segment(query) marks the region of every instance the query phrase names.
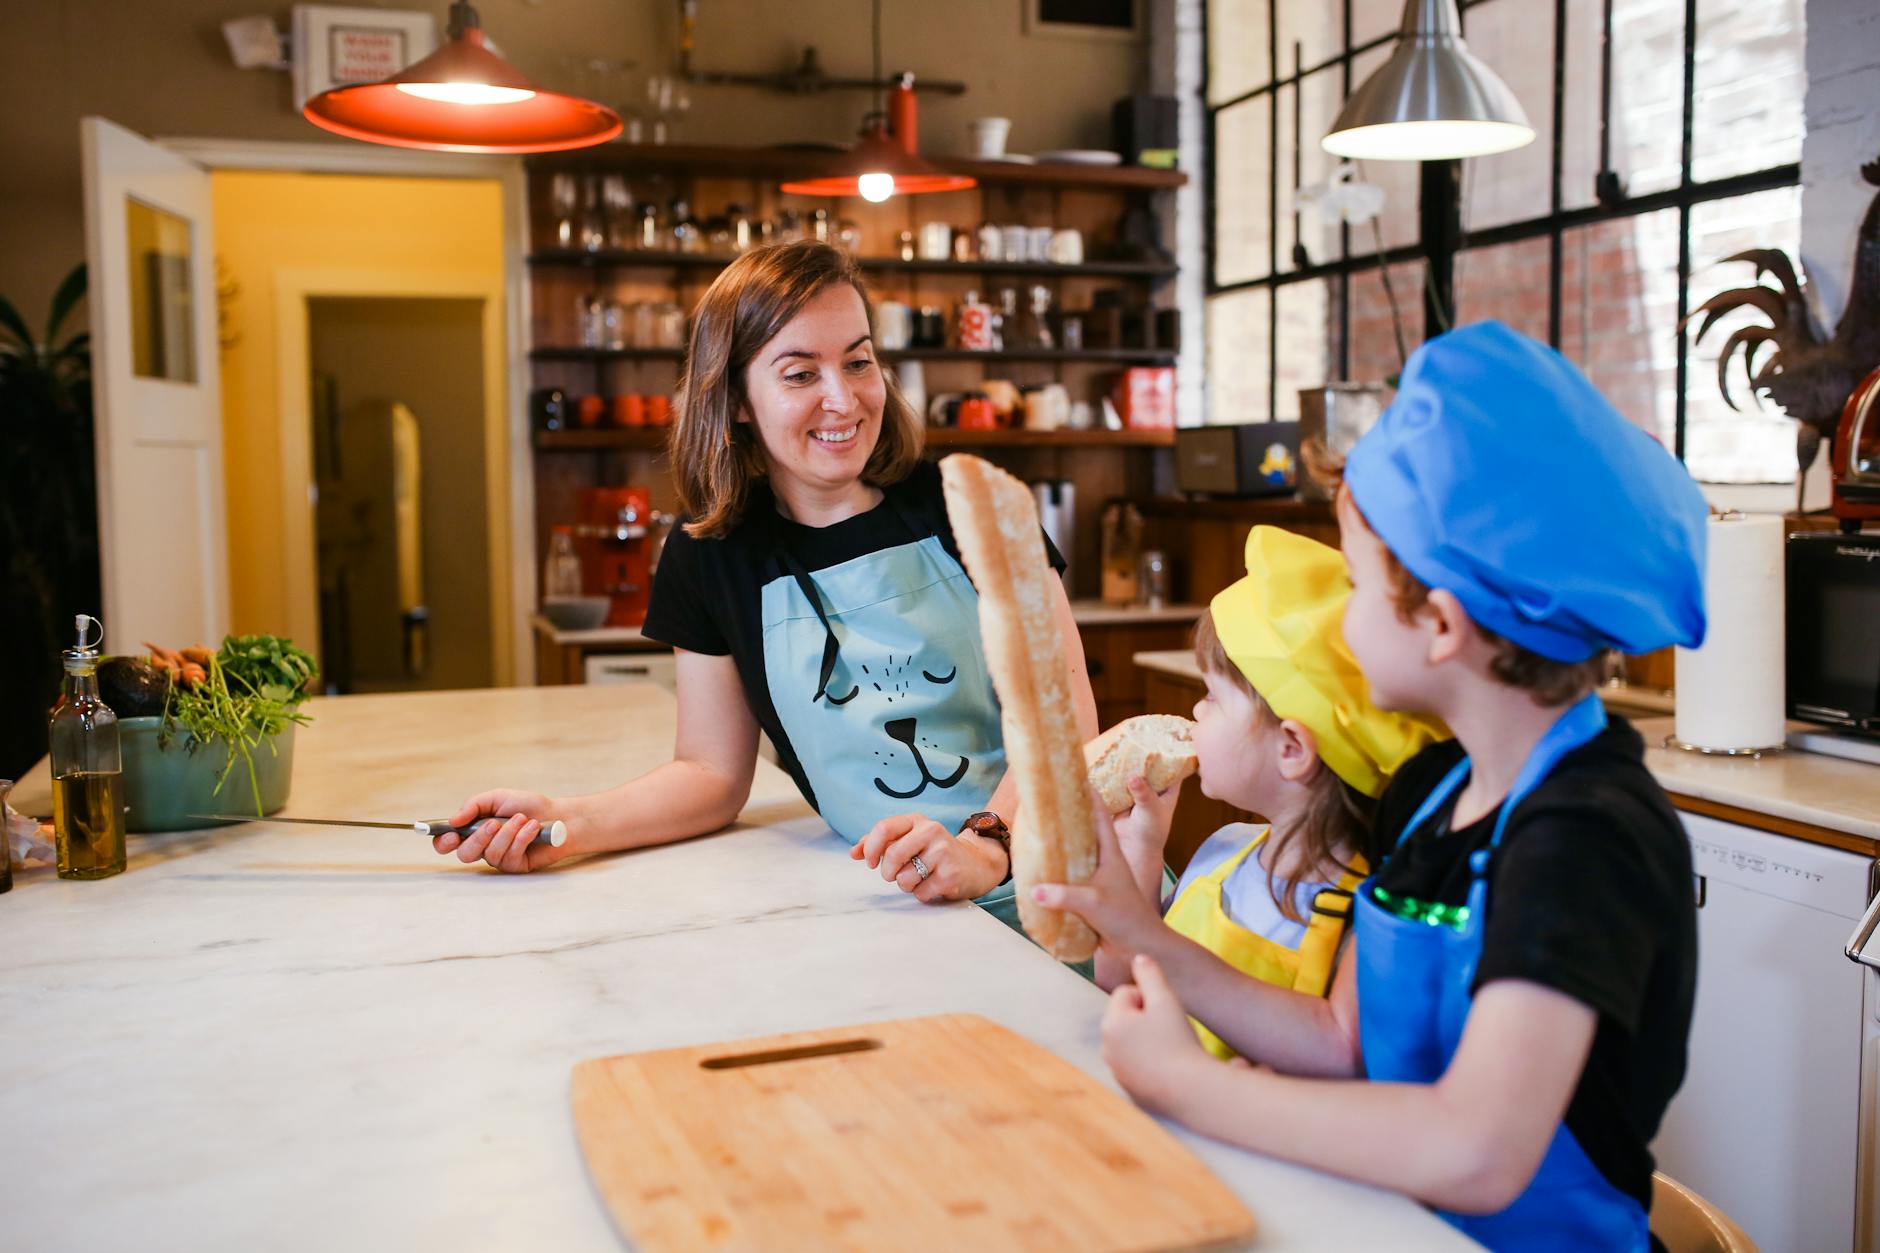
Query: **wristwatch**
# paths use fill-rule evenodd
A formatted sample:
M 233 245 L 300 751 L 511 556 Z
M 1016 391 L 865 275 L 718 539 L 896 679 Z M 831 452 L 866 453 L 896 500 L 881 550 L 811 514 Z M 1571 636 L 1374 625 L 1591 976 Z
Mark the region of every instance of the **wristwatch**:
M 1002 845 L 1007 855 L 1008 863 L 1007 875 L 1001 880 L 1001 885 L 1012 880 L 1013 874 L 1011 840 L 1011 833 L 1003 818 L 994 811 L 980 811 L 969 816 L 965 821 L 963 829 L 972 831 L 980 837 L 994 840 Z

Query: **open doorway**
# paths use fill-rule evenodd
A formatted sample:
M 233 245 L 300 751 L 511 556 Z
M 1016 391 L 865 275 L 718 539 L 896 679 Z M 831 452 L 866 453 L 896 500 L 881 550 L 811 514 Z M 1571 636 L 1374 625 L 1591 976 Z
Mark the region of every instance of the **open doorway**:
M 316 548 L 321 660 L 327 689 L 336 693 L 479 687 L 493 683 L 486 451 L 482 300 L 381 297 L 309 297 L 307 302 L 312 460 L 317 491 Z
M 526 474 L 527 432 L 510 355 L 519 315 L 509 278 L 511 209 L 520 210 L 516 179 L 214 169 L 212 173 L 234 630 L 285 634 L 313 650 L 338 691 L 507 685 L 529 675 L 527 614 L 534 569 L 526 531 L 533 515 Z M 351 535 L 321 534 L 337 517 L 317 504 L 322 491 L 348 492 L 333 463 L 342 443 L 377 424 L 381 434 L 403 428 L 402 445 L 382 440 L 383 473 L 392 482 L 403 446 L 410 512 L 402 588 L 396 561 L 381 569 L 364 559 L 381 540 L 397 556 L 397 515 L 355 518 Z M 388 486 L 376 499 L 389 510 L 396 496 Z

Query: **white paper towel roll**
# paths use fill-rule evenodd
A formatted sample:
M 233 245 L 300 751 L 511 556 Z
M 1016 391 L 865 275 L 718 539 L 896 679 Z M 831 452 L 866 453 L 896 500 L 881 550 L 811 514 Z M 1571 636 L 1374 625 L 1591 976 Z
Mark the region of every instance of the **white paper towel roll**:
M 1675 650 L 1675 736 L 1686 745 L 1713 750 L 1765 749 L 1783 744 L 1785 731 L 1784 526 L 1780 517 L 1731 514 L 1709 518 L 1705 597 L 1708 626 L 1704 644 L 1696 650 Z

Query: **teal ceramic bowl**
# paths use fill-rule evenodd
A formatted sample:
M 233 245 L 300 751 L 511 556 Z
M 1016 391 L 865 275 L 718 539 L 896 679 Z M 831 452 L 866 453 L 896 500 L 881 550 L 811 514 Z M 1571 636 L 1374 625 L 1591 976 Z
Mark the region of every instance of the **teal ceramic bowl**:
M 182 730 L 164 747 L 157 745 L 161 717 L 138 717 L 119 719 L 128 831 L 156 832 L 212 826 L 191 814 L 241 815 L 250 818 L 279 811 L 287 803 L 291 778 L 295 726 L 291 722 L 273 738 L 251 748 L 255 774 L 252 782 L 245 762 L 238 756 L 217 793 L 217 780 L 230 756 L 228 744 L 214 741 L 197 747 Z

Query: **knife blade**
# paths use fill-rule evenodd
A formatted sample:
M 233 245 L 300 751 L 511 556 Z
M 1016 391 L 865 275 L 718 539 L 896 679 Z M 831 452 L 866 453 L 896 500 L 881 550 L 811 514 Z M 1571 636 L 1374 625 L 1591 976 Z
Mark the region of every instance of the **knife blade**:
M 220 814 L 189 814 L 185 817 L 224 822 L 263 822 L 398 830 L 409 831 L 435 838 L 447 834 L 466 835 L 482 823 L 497 819 L 479 818 L 461 828 L 444 818 L 408 823 L 273 816 L 258 818 L 252 815 Z M 543 826 L 531 842 L 558 848 L 566 843 L 567 834 L 565 822 L 557 820 Z

